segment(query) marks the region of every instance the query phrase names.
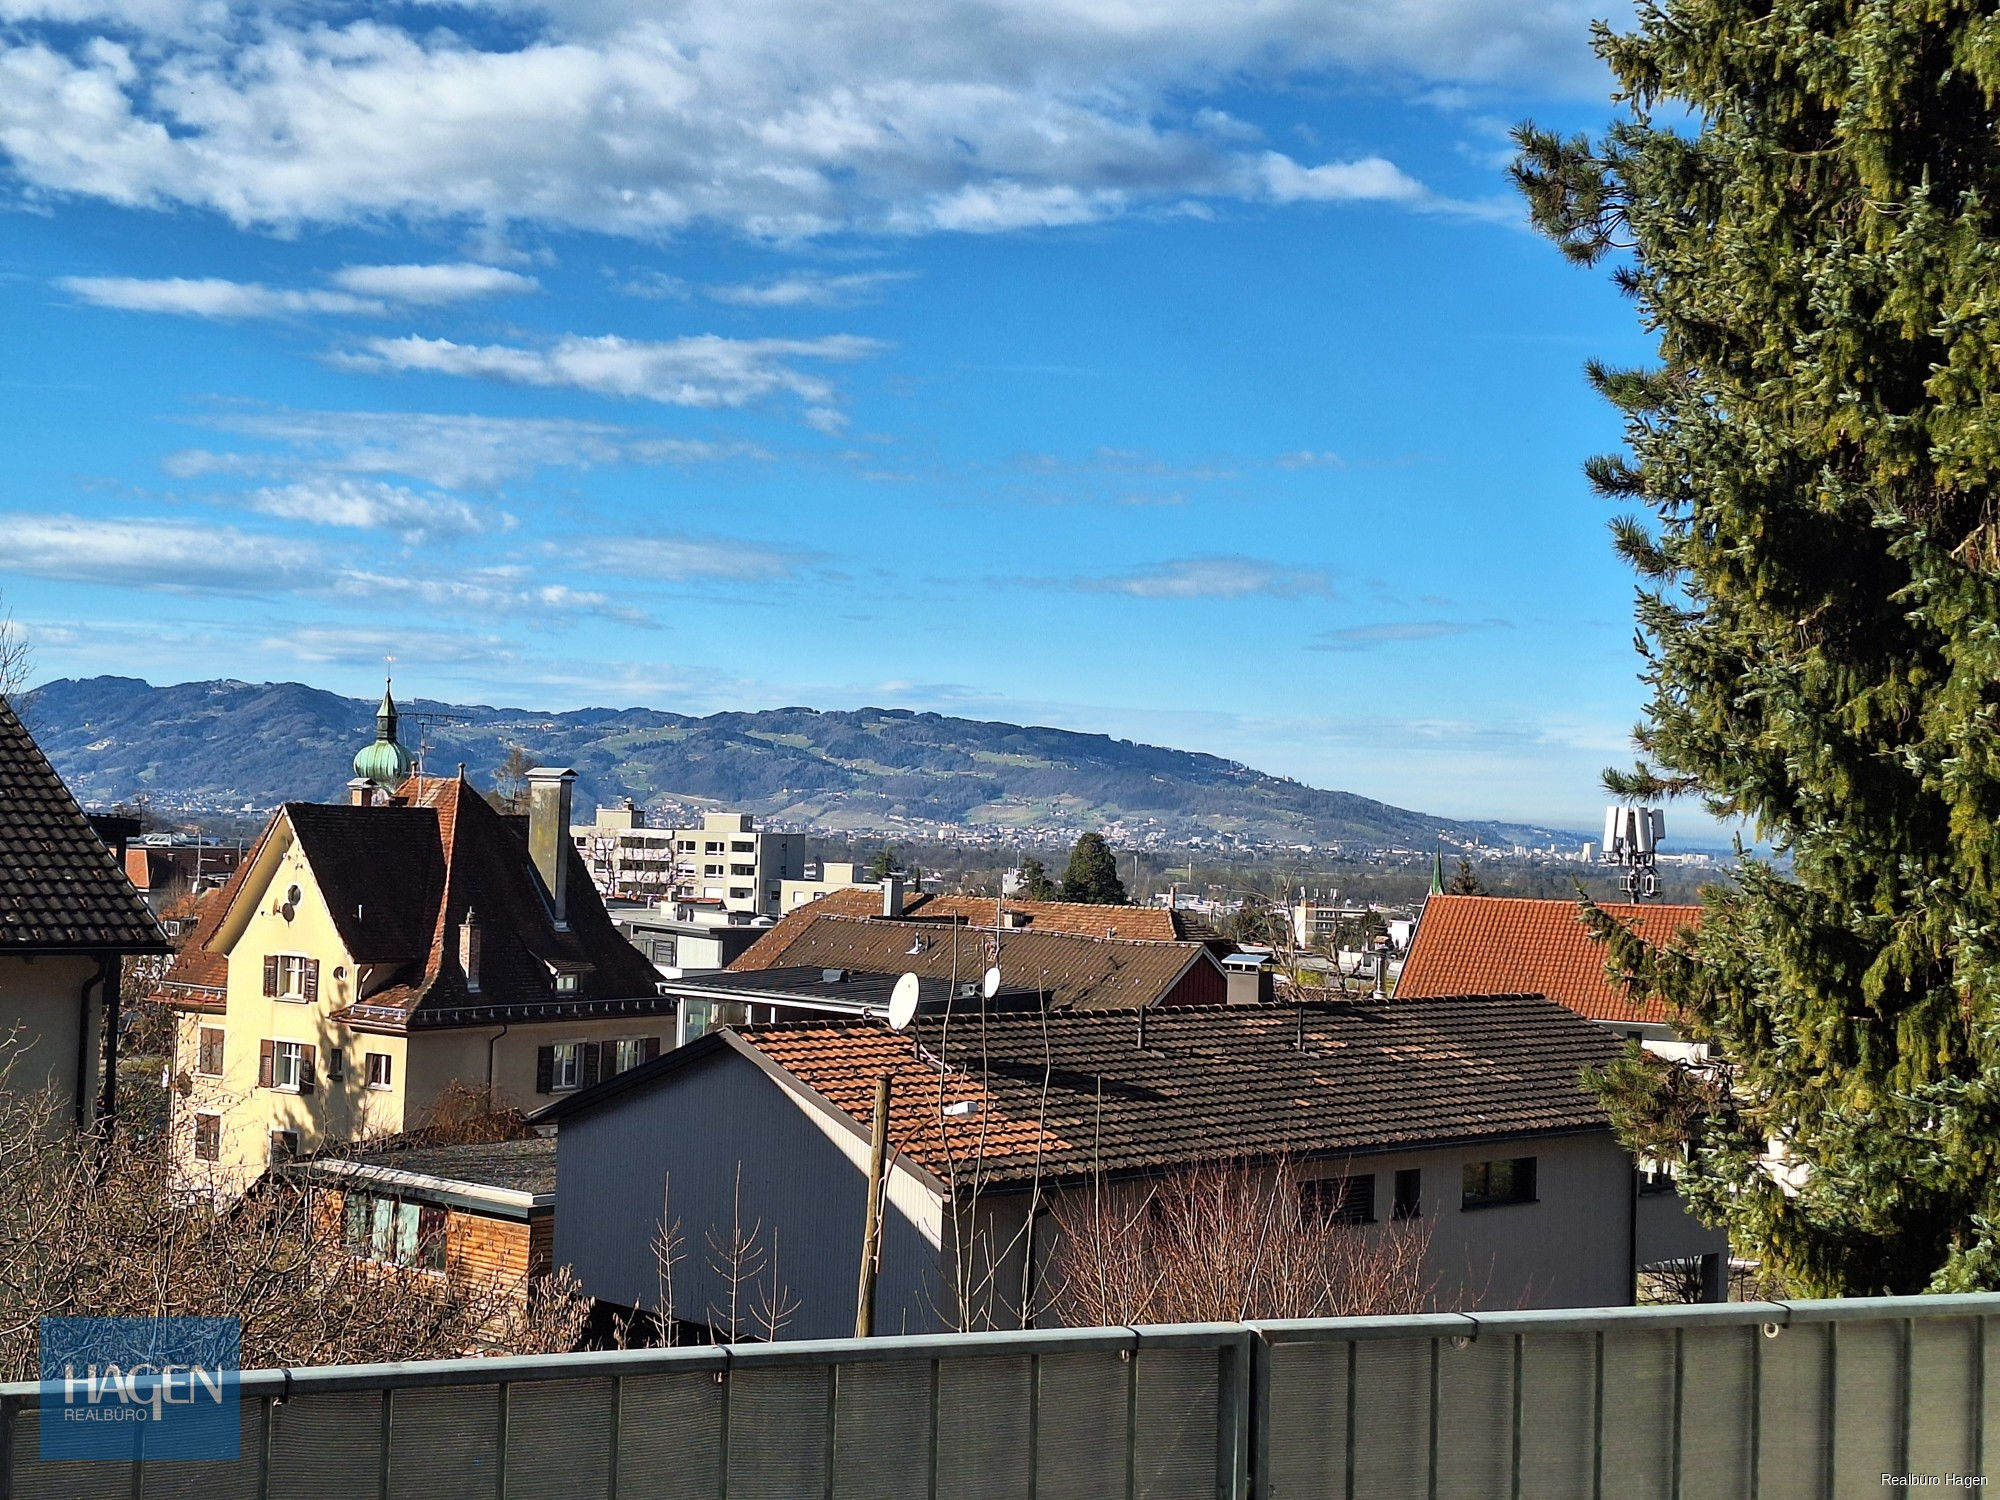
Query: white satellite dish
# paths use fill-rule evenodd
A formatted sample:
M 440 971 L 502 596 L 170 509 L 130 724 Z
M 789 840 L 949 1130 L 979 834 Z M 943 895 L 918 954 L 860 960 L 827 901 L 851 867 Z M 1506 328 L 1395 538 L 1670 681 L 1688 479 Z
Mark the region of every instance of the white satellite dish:
M 982 978 L 981 993 L 985 999 L 990 1000 L 996 996 L 1001 986 L 1002 980 L 1001 970 L 998 965 L 987 967 Z
M 891 1027 L 899 1031 L 908 1028 L 915 1016 L 919 1002 L 920 980 L 916 973 L 905 973 L 896 983 L 893 989 L 888 1010 L 888 1020 Z

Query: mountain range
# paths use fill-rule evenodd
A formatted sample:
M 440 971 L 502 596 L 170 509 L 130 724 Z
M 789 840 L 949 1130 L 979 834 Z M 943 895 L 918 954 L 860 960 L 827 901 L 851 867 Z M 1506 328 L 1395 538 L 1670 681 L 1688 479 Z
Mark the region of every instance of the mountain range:
M 1035 841 L 1102 827 L 1126 845 L 1290 845 L 1424 848 L 1442 832 L 1498 845 L 1573 843 L 1575 837 L 1532 825 L 1442 818 L 1268 774 L 1219 757 L 1092 734 L 883 708 L 825 711 L 796 707 L 691 717 L 648 708 L 594 708 L 556 712 L 415 700 L 403 704 L 402 738 L 436 774 L 463 764 L 474 781 L 487 786 L 515 746 L 541 764 L 575 768 L 578 812 L 628 796 L 647 806 L 728 807 L 780 822 L 851 832 L 912 835 L 928 824 Z M 29 703 L 30 727 L 81 800 L 104 805 L 146 796 L 159 811 L 259 812 L 284 800 L 333 800 L 342 796 L 354 752 L 373 738 L 376 704 L 299 684 L 221 680 L 157 686 L 129 677 L 54 680 L 37 689 Z

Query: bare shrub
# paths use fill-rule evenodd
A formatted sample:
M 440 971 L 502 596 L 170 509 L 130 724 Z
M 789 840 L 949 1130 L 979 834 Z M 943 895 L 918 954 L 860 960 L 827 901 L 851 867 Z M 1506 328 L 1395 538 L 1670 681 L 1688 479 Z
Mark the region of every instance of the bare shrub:
M 245 1197 L 174 1187 L 160 1140 L 78 1137 L 60 1130 L 59 1105 L 49 1093 L 7 1094 L 0 1076 L 0 1380 L 34 1377 L 39 1319 L 66 1316 L 203 1316 L 239 1318 L 245 1367 L 442 1358 L 489 1352 L 558 1352 L 575 1347 L 589 1306 L 560 1272 L 527 1290 L 457 1269 L 438 1271 L 386 1265 L 350 1254 L 330 1198 L 304 1176 L 267 1179 Z
M 1185 1170 L 1141 1185 L 1097 1183 L 1059 1199 L 1053 1211 L 1060 1234 L 1046 1309 L 1068 1326 L 1408 1314 L 1436 1310 L 1436 1289 L 1425 1268 L 1430 1238 L 1425 1220 L 1413 1218 L 1375 1226 L 1324 1222 L 1304 1206 L 1296 1166 L 1281 1160 L 1271 1165 L 1221 1164 Z

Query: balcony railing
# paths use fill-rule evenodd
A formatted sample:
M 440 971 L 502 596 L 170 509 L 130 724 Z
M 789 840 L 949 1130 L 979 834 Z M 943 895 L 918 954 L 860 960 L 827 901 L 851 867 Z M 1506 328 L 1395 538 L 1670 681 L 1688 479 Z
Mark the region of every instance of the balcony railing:
M 1982 1477 L 2000 1442 L 2000 1295 L 929 1336 L 246 1373 L 241 1384 L 241 1457 L 234 1462 L 42 1463 L 37 1457 L 41 1397 L 35 1385 L 0 1386 L 0 1474 L 17 1497 L 238 1497 L 611 1500 L 615 1497 L 1177 1497 L 1352 1498 L 1799 1500 L 1885 1494 L 1884 1476 Z

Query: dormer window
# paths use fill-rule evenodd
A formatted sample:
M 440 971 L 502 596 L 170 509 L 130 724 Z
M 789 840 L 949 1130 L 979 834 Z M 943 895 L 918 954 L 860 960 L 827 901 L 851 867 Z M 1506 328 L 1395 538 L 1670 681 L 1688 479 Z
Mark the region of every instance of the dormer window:
M 578 990 L 580 977 L 573 973 L 560 973 L 555 976 L 554 985 L 557 994 L 575 994 Z

